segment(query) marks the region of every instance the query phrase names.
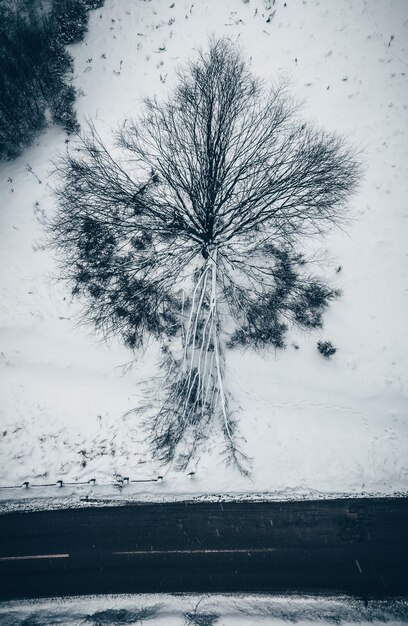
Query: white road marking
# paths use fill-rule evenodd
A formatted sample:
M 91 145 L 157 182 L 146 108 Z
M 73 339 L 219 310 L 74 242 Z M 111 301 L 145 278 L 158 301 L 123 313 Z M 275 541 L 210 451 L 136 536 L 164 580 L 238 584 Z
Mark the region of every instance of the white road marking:
M 146 550 L 124 551 L 115 551 L 111 554 L 118 555 L 147 555 L 154 554 L 158 555 L 175 554 L 220 554 L 229 553 L 233 554 L 238 553 L 244 553 L 248 554 L 257 553 L 274 552 L 276 548 L 258 548 L 252 549 L 203 549 L 181 550 Z
M 49 559 L 68 558 L 70 554 L 48 554 L 44 555 L 35 555 L 13 556 L 8 556 L 0 557 L 0 561 L 15 561 L 22 560 L 45 559 Z
M 253 553 L 267 553 L 274 552 L 276 548 L 256 548 L 252 549 L 203 549 L 181 550 L 145 550 L 123 551 L 115 551 L 111 554 L 118 555 L 153 555 L 180 554 L 228 554 L 245 553 L 249 555 Z M 0 557 L 0 561 L 17 561 L 24 560 L 47 559 L 69 558 L 70 554 L 45 554 L 41 555 L 30 555 L 8 556 Z

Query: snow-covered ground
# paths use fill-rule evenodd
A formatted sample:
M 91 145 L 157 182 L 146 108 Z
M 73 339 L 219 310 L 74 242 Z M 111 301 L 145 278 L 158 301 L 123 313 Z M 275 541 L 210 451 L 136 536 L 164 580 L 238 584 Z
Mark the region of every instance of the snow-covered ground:
M 2 603 L 0 607 L 0 623 L 9 626 L 20 626 L 24 624 L 74 626 L 95 626 L 119 624 L 145 624 L 149 626 L 185 626 L 199 624 L 206 626 L 282 626 L 289 623 L 295 623 L 301 626 L 316 624 L 323 626 L 330 624 L 366 625 L 386 623 L 390 626 L 406 623 L 408 615 L 408 604 L 405 600 L 364 602 L 345 597 L 321 598 L 303 596 L 229 595 L 162 595 L 133 595 L 50 599 L 31 601 L 15 601 Z M 197 616 L 196 622 L 188 617 Z
M 218 435 L 214 434 L 197 465 L 193 479 L 166 468 L 163 482 L 132 485 L 134 495 L 150 497 L 199 493 L 285 493 L 295 497 L 312 494 L 404 493 L 408 487 L 408 346 L 406 332 L 408 289 L 407 236 L 408 130 L 408 3 L 404 0 L 269 0 L 195 0 L 106 0 L 104 7 L 91 13 L 89 32 L 84 42 L 70 47 L 75 59 L 75 85 L 81 92 L 76 105 L 80 122 L 91 117 L 106 143 L 111 141 L 111 130 L 127 116 L 136 116 L 144 95 L 163 94 L 175 84 L 175 71 L 214 35 L 225 35 L 240 44 L 254 71 L 268 83 L 282 73 L 290 78 L 294 95 L 305 99 L 304 115 L 325 127 L 345 134 L 362 151 L 365 173 L 359 192 L 352 202 L 352 221 L 346 233 L 337 231 L 324 243 L 329 259 L 326 272 L 345 293 L 330 309 L 324 330 L 308 335 L 292 334 L 286 351 L 257 353 L 234 351 L 227 356 L 228 384 L 239 410 L 244 447 L 254 462 L 251 480 L 223 466 Z M 150 460 L 139 418 L 124 413 L 141 402 L 141 382 L 155 370 L 156 349 L 153 345 L 129 367 L 134 355 L 118 345 L 98 343 L 91 330 L 76 327 L 77 304 L 71 305 L 67 287 L 54 281 L 55 261 L 44 245 L 43 219 L 54 211 L 52 161 L 65 147 L 65 133 L 53 127 L 17 160 L 0 166 L 0 485 L 80 481 L 112 482 L 118 474 L 135 480 L 156 477 L 164 471 Z M 318 339 L 331 340 L 339 349 L 332 360 L 326 361 L 315 348 Z M 2 497 L 10 497 L 13 492 L 0 490 Z

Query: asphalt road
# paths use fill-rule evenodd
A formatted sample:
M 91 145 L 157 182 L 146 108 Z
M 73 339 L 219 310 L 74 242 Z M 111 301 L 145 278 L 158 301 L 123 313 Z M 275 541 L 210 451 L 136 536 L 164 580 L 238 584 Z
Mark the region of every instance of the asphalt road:
M 32 513 L 11 513 L 0 516 L 0 599 L 107 593 L 176 592 L 200 592 L 345 593 L 368 599 L 408 595 L 408 498 L 391 498 L 271 503 L 231 502 L 227 503 L 189 503 L 141 504 L 123 507 L 88 508 Z

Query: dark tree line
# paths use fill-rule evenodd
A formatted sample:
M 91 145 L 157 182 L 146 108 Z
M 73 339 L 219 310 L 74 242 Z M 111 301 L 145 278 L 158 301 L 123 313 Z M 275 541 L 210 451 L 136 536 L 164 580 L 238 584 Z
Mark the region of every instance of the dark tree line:
M 159 402 L 156 397 L 147 402 L 152 450 L 158 459 L 185 467 L 216 421 L 224 434 L 227 457 L 245 472 L 245 457 L 238 444 L 237 426 L 225 381 L 225 349 L 241 346 L 283 348 L 290 324 L 308 330 L 322 326 L 323 312 L 339 292 L 311 272 L 310 258 L 303 252 L 303 243 L 313 236 L 320 235 L 345 219 L 346 201 L 357 185 L 360 171 L 355 157 L 340 137 L 315 128 L 301 119 L 284 83 L 268 89 L 252 75 L 241 55 L 226 39 L 212 40 L 208 53 L 202 53 L 179 74 L 177 86 L 167 101 L 146 100 L 144 113 L 137 121 L 126 120 L 117 137 L 118 152 L 108 151 L 92 125 L 74 152 L 69 152 L 58 165 L 61 183 L 58 189 L 59 211 L 50 226 L 53 245 L 60 253 L 62 276 L 70 282 L 73 294 L 84 302 L 84 320 L 91 321 L 104 336 L 119 335 L 130 348 L 141 348 L 151 336 L 161 343 L 163 359 Z
M 65 49 L 65 45 L 82 39 L 87 29 L 88 10 L 102 4 L 104 0 L 52 0 L 40 2 L 40 0 L 6 0 L 0 7 L 0 159 L 9 159 L 19 155 L 22 151 L 47 124 L 51 122 L 61 125 L 67 132 L 79 131 L 74 109 L 76 91 L 70 81 L 73 70 L 73 59 Z

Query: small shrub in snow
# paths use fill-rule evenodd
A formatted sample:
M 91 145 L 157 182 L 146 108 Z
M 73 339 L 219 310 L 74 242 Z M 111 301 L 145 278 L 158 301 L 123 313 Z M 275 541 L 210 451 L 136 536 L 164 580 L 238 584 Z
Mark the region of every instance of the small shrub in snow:
M 219 616 L 215 614 L 209 613 L 201 613 L 196 612 L 192 613 L 185 613 L 186 623 L 189 626 L 215 626 L 219 620 Z
M 132 625 L 156 618 L 160 609 L 160 605 L 153 605 L 134 610 L 122 609 L 108 609 L 96 612 L 86 617 L 85 621 L 93 626 L 120 626 L 128 624 L 133 624 Z
M 318 341 L 317 346 L 318 351 L 326 358 L 329 358 L 335 354 L 337 350 L 332 343 L 333 342 L 327 341 Z

